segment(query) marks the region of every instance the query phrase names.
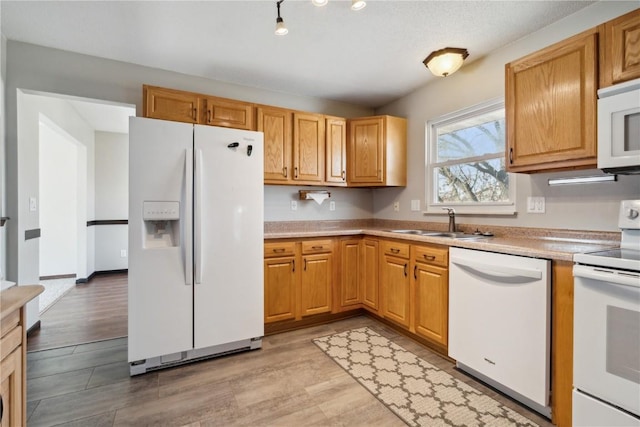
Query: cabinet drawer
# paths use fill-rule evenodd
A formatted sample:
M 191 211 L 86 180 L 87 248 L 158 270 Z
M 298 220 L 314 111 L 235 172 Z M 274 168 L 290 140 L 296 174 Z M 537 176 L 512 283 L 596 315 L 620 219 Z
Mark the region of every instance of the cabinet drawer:
M 382 241 L 383 253 L 386 255 L 390 255 L 407 259 L 409 258 L 409 251 L 410 245 L 402 243 L 387 241 Z
M 292 256 L 295 255 L 295 242 L 279 242 L 277 243 L 265 243 L 264 247 L 265 249 L 264 256 L 267 257 Z
M 420 262 L 447 267 L 448 263 L 448 249 L 442 248 L 429 247 L 421 246 L 414 246 L 414 259 L 416 262 Z
M 333 244 L 332 240 L 317 240 L 313 241 L 302 241 L 302 253 L 305 254 L 323 253 L 332 252 Z
M 20 321 L 20 317 L 19 310 L 14 310 L 13 312 L 2 319 L 2 322 L 0 322 L 0 337 L 4 337 L 4 336 L 18 325 Z
M 0 360 L 4 360 L 11 352 L 21 344 L 22 340 L 23 331 L 21 326 L 16 327 L 0 339 Z

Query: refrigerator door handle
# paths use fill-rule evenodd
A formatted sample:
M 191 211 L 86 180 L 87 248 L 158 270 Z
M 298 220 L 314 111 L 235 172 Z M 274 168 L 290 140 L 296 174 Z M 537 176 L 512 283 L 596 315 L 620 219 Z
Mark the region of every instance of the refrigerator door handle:
M 185 265 L 185 284 L 190 287 L 193 283 L 193 242 L 192 223 L 193 189 L 193 149 L 185 149 L 185 206 L 183 210 L 183 216 L 184 214 L 182 231 L 184 235 L 184 248 L 183 246 Z
M 201 224 L 202 214 L 201 216 L 202 202 L 202 149 L 195 149 L 194 184 L 195 188 L 194 195 L 194 253 L 195 284 L 200 284 L 202 277 L 202 231 Z

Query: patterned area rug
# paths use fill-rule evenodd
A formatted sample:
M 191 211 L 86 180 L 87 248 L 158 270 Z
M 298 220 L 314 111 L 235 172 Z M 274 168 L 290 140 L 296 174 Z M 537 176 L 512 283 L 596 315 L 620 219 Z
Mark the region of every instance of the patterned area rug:
M 364 327 L 325 337 L 314 339 L 313 342 L 383 403 L 410 426 L 501 426 L 536 427 L 535 423 L 423 360 L 368 328 Z

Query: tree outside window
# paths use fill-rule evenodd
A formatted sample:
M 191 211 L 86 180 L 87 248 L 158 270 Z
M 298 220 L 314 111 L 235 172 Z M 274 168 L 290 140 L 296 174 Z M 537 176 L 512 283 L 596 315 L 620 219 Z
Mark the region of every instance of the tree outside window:
M 429 122 L 427 126 L 427 204 L 429 211 L 440 211 L 442 206 L 454 206 L 461 212 L 486 213 L 513 213 L 515 196 L 505 164 L 505 121 L 504 100 L 489 102 L 447 115 Z

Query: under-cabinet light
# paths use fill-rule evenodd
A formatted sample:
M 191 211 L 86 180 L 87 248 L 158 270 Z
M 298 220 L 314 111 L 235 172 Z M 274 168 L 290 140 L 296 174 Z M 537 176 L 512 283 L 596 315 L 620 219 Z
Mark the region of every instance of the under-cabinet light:
M 604 175 L 600 176 L 592 176 L 576 177 L 564 178 L 548 179 L 548 186 L 560 185 L 573 184 L 578 184 L 597 183 L 602 182 L 617 181 L 617 175 Z

